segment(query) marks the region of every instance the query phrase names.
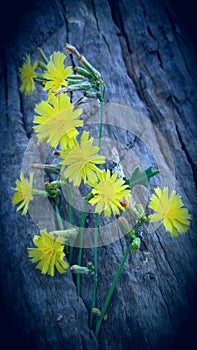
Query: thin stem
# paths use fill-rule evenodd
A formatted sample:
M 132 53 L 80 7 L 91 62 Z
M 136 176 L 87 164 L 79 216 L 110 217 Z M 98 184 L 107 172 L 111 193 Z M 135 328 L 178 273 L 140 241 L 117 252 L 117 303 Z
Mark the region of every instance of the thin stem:
M 106 298 L 103 306 L 101 310 L 101 314 L 97 321 L 95 333 L 96 337 L 98 337 L 98 336 L 103 318 L 106 312 L 108 305 L 110 301 L 115 288 L 120 275 L 124 266 L 126 260 L 128 256 L 129 250 L 130 252 L 130 248 L 131 247 L 127 246 L 120 264 L 118 269 L 116 273 L 113 281 L 109 291 Z
M 84 229 L 86 214 L 86 206 L 87 204 L 85 200 L 84 199 L 83 209 L 81 217 L 80 227 L 79 242 L 79 248 L 77 260 L 77 264 L 80 265 L 81 265 L 82 257 L 83 238 L 84 233 Z M 77 295 L 80 296 L 80 290 L 81 292 L 80 284 L 81 278 L 80 274 L 77 274 L 76 279 L 77 291 Z
M 69 227 L 72 227 L 73 223 L 73 213 L 72 198 L 72 193 L 70 184 L 68 184 L 68 192 L 69 208 Z M 71 264 L 72 259 L 73 249 L 73 241 L 70 245 L 69 256 L 69 261 Z
M 97 257 L 98 237 L 98 220 L 99 216 L 100 215 L 96 214 L 95 221 L 94 241 L 94 264 L 95 274 L 93 277 L 93 284 L 92 303 L 92 309 L 95 308 L 96 304 L 97 286 Z M 102 87 L 100 102 L 100 116 L 99 135 L 99 154 L 101 149 L 102 141 L 103 124 L 104 116 L 104 101 L 105 87 L 106 86 Z M 92 327 L 93 318 L 93 314 L 91 312 L 90 321 L 90 327 Z
M 94 240 L 94 265 L 95 273 L 93 277 L 93 288 L 92 301 L 92 305 L 91 309 L 95 308 L 96 303 L 96 299 L 97 283 L 97 253 L 98 235 L 98 222 L 99 216 L 100 215 L 96 214 L 95 219 L 95 223 Z M 90 327 L 92 327 L 93 319 L 93 315 L 91 312 L 90 321 Z
M 55 210 L 58 223 L 60 230 L 64 230 L 64 227 L 62 219 L 60 213 L 58 204 L 55 200 L 55 204 L 54 206 Z
M 99 148 L 101 148 L 102 140 L 103 125 L 104 115 L 104 101 L 105 87 L 103 87 L 103 88 L 100 101 L 100 118 L 99 133 Z M 100 153 L 100 150 L 99 151 Z
M 68 187 L 68 191 L 69 207 L 69 227 L 72 227 L 73 223 L 73 213 L 72 198 L 72 192 L 70 186 Z

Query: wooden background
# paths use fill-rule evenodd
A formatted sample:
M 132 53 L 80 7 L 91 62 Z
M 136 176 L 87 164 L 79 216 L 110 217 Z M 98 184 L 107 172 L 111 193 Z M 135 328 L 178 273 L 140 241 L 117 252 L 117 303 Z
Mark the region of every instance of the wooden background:
M 80 350 L 175 349 L 189 344 L 194 339 L 196 300 L 196 173 L 197 169 L 196 146 L 196 53 L 194 49 L 194 36 L 190 35 L 188 22 L 184 21 L 184 9 L 173 7 L 171 1 L 141 0 L 125 1 L 90 0 L 72 1 L 44 0 L 24 3 L 16 11 L 12 2 L 8 2 L 5 20 L 1 30 L 2 39 L 0 69 L 1 119 L 0 137 L 1 143 L 1 233 L 0 256 L 2 337 L 10 349 L 12 341 L 22 349 L 54 349 Z M 25 156 L 26 149 L 33 137 L 32 129 L 35 104 L 43 98 L 40 88 L 29 98 L 19 93 L 20 82 L 19 71 L 25 55 L 30 54 L 34 59 L 38 59 L 37 47 L 41 47 L 48 56 L 55 50 L 63 51 L 66 42 L 76 46 L 101 73 L 106 85 L 106 104 L 113 107 L 112 119 L 115 126 L 105 126 L 104 137 L 121 142 L 117 147 L 121 163 L 128 175 L 135 163 L 146 167 L 158 160 L 162 170 L 157 180 L 151 181 L 151 190 L 135 192 L 146 200 L 155 185 L 160 184 L 176 188 L 193 217 L 190 232 L 173 240 L 160 226 L 156 231 L 144 232 L 142 246 L 138 254 L 129 257 L 109 305 L 107 322 L 103 322 L 98 342 L 88 325 L 88 320 L 91 302 L 91 279 L 82 278 L 82 297 L 77 299 L 75 282 L 70 272 L 52 278 L 41 275 L 28 260 L 26 249 L 39 229 L 37 221 L 29 215 L 22 217 L 11 204 L 12 190 L 23 166 L 32 162 L 32 151 Z M 123 253 L 126 239 L 113 240 L 114 232 L 109 228 L 108 235 L 112 242 L 99 248 L 98 291 L 97 306 L 101 307 Z M 92 248 L 84 250 L 83 264 L 94 257 Z M 108 165 L 114 166 L 113 159 L 108 143 L 104 140 L 103 149 L 111 159 Z M 88 107 L 84 107 L 84 119 L 89 120 Z M 97 132 L 90 119 L 90 131 Z M 76 66 L 76 61 L 68 58 L 68 63 Z M 41 157 L 42 151 L 35 150 L 37 158 Z M 130 117 L 126 131 L 125 118 Z M 66 210 L 63 205 L 62 213 L 66 218 Z M 91 214 L 88 221 L 91 226 Z M 99 232 L 102 238 L 102 226 Z

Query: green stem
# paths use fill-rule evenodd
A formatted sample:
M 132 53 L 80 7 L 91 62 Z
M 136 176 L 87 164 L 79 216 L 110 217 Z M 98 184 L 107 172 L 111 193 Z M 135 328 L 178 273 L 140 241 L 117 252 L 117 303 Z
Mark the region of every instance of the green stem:
M 95 221 L 94 241 L 94 264 L 95 274 L 93 277 L 93 284 L 92 303 L 92 309 L 95 308 L 96 304 L 97 286 L 97 257 L 98 237 L 98 220 L 99 216 L 100 215 L 96 214 Z M 106 86 L 102 87 L 100 102 L 100 116 L 99 135 L 99 154 L 100 152 L 102 141 L 103 121 L 104 119 L 104 101 L 105 87 Z M 90 327 L 92 327 L 93 318 L 93 314 L 91 312 L 90 321 Z
M 72 227 L 73 223 L 73 214 L 72 197 L 72 193 L 70 184 L 68 182 L 68 192 L 69 208 L 69 227 Z M 72 259 L 73 249 L 73 243 L 74 243 L 73 241 L 70 245 L 69 256 L 69 261 L 71 264 Z
M 65 230 L 62 219 L 60 213 L 58 204 L 55 200 L 55 207 L 54 205 L 55 210 L 58 223 L 60 230 Z
M 96 337 L 98 337 L 98 336 L 103 318 L 106 312 L 108 305 L 110 301 L 115 288 L 120 275 L 124 266 L 126 260 L 128 256 L 129 250 L 130 252 L 130 248 L 131 247 L 127 246 L 123 256 L 122 260 L 116 273 L 113 281 L 109 291 L 106 298 L 103 306 L 101 310 L 101 314 L 97 321 L 95 333 Z
M 81 217 L 80 227 L 79 242 L 79 248 L 77 260 L 77 264 L 80 265 L 81 265 L 82 257 L 83 238 L 84 233 L 84 229 L 86 214 L 86 206 L 87 204 L 85 200 L 84 199 L 83 209 Z M 81 278 L 80 274 L 77 274 L 76 279 L 77 291 L 77 295 L 80 296 L 80 284 Z
M 102 138 L 103 127 L 104 113 L 104 97 L 105 91 L 105 87 L 104 85 L 102 92 L 100 100 L 100 119 L 99 134 L 99 148 L 101 148 Z M 99 151 L 100 153 L 100 150 Z
M 96 303 L 96 299 L 97 283 L 97 254 L 98 236 L 98 222 L 99 216 L 100 215 L 96 214 L 95 219 L 95 223 L 94 240 L 94 265 L 95 273 L 93 277 L 93 288 L 92 301 L 92 305 L 91 309 L 95 308 Z M 90 319 L 90 327 L 92 327 L 93 319 L 93 315 L 91 312 Z

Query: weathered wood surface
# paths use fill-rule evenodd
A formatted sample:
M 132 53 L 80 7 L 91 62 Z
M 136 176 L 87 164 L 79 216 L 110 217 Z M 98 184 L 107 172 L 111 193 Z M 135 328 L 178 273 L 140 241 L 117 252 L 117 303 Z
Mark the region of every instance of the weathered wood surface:
M 196 92 L 195 59 L 193 51 L 169 1 L 144 0 L 122 1 L 50 1 L 31 3 L 31 11 L 26 8 L 20 16 L 17 29 L 8 42 L 1 58 L 0 74 L 1 78 L 1 109 L 2 121 L 0 130 L 1 150 L 1 244 L 0 263 L 2 302 L 4 306 L 2 333 L 10 328 L 15 342 L 20 348 L 49 349 L 85 350 L 100 349 L 104 350 L 149 349 L 176 349 L 177 343 L 188 343 L 192 337 L 192 326 L 196 295 L 196 170 Z M 91 302 L 91 279 L 82 278 L 82 297 L 77 298 L 74 280 L 70 272 L 51 278 L 41 275 L 28 260 L 26 251 L 34 234 L 38 233 L 37 222 L 28 215 L 23 218 L 11 205 L 12 189 L 21 169 L 26 148 L 32 137 L 32 123 L 35 105 L 43 96 L 38 90 L 30 99 L 19 94 L 19 67 L 26 52 L 37 58 L 37 47 L 42 47 L 48 56 L 55 50 L 62 51 L 66 42 L 75 45 L 101 73 L 107 87 L 106 100 L 117 104 L 117 108 L 113 108 L 112 126 L 104 128 L 104 137 L 119 141 L 118 149 L 121 163 L 129 174 L 135 161 L 146 167 L 158 159 L 163 172 L 157 179 L 151 182 L 152 187 L 157 184 L 175 185 L 193 216 L 191 228 L 188 234 L 172 239 L 161 227 L 149 233 L 145 232 L 141 249 L 137 255 L 129 257 L 108 308 L 108 321 L 103 323 L 98 343 L 89 327 L 88 320 Z M 123 253 L 125 242 L 124 238 L 99 248 L 98 259 L 98 307 L 101 307 Z M 93 253 L 91 248 L 84 251 L 83 264 L 92 259 Z M 128 107 L 132 108 L 128 128 L 123 119 Z M 105 140 L 103 150 L 114 160 Z M 152 190 L 140 193 L 141 198 L 147 199 Z M 109 229 L 109 242 L 115 233 Z M 106 109 L 106 119 L 110 110 L 110 105 Z M 85 115 L 88 121 L 88 106 Z M 95 130 L 91 122 L 90 130 Z M 7 337 L 7 345 L 12 344 Z

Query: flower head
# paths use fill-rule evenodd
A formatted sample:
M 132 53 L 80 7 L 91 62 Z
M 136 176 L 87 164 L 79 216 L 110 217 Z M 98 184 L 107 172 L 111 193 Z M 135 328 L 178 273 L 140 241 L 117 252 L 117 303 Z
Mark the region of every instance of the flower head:
M 121 178 L 117 179 L 118 174 L 116 171 L 111 177 L 109 169 L 101 171 L 98 175 L 99 182 L 94 184 L 90 183 L 93 187 L 93 188 L 91 193 L 95 196 L 88 202 L 93 205 L 96 204 L 95 212 L 99 214 L 104 210 L 104 217 L 110 217 L 112 211 L 113 215 L 119 215 L 120 213 L 119 209 L 125 211 L 125 208 L 121 204 L 120 200 L 123 196 L 125 200 L 129 200 L 131 192 L 127 185 L 125 185 L 125 181 Z
M 24 176 L 22 172 L 20 175 L 20 180 L 17 179 L 16 182 L 16 188 L 14 188 L 15 192 L 13 197 L 12 200 L 12 204 L 14 205 L 20 203 L 20 204 L 17 209 L 18 212 L 22 207 L 23 209 L 22 215 L 25 215 L 27 212 L 29 203 L 33 198 L 33 193 L 32 195 L 33 190 L 32 185 L 33 187 L 33 173 L 30 174 L 30 181 L 28 181 Z
M 76 120 L 77 116 L 78 118 L 82 112 L 82 109 L 74 110 L 74 106 L 70 102 L 70 98 L 66 95 L 62 94 L 57 96 L 52 96 L 50 103 L 46 101 L 42 101 L 40 104 L 36 105 L 35 110 L 37 114 L 34 118 L 34 123 L 39 125 L 33 127 L 37 135 L 38 139 L 44 142 L 48 142 L 52 147 L 56 148 L 60 141 L 63 148 L 67 146 L 72 147 L 75 143 L 76 137 L 78 133 L 76 127 L 80 127 L 84 125 L 82 120 Z
M 24 65 L 19 69 L 20 73 L 20 77 L 22 82 L 22 84 L 20 88 L 20 91 L 23 92 L 25 91 L 27 95 L 31 95 L 33 91 L 34 89 L 35 91 L 35 86 L 33 78 L 34 78 L 37 76 L 35 72 L 36 67 L 37 69 L 38 62 L 34 62 L 33 66 L 31 66 L 30 55 L 27 55 L 26 58 Z
M 50 56 L 50 60 L 48 64 L 47 65 L 47 70 L 44 75 L 43 78 L 47 80 L 45 84 L 44 90 L 49 90 L 49 97 L 51 97 L 53 91 L 57 91 L 60 87 L 69 85 L 65 79 L 71 75 L 73 71 L 72 70 L 71 66 L 65 67 L 64 65 L 64 61 L 66 57 L 63 53 L 59 52 L 55 52 Z
M 60 164 L 68 165 L 64 173 L 64 177 L 69 178 L 69 180 L 73 182 L 75 186 L 80 186 L 82 178 L 86 184 L 88 180 L 92 182 L 97 182 L 97 173 L 100 171 L 95 164 L 103 164 L 105 161 L 105 157 L 101 155 L 98 155 L 99 147 L 97 146 L 93 146 L 93 137 L 89 137 L 89 132 L 85 131 L 82 133 L 80 145 L 76 140 L 76 145 L 69 149 L 61 151 L 61 157 L 64 160 Z
M 28 248 L 28 253 L 32 263 L 38 262 L 36 268 L 40 270 L 42 274 L 47 274 L 54 277 L 55 267 L 62 275 L 69 266 L 68 264 L 64 259 L 65 255 L 63 251 L 64 247 L 62 244 L 64 240 L 64 237 L 59 237 L 55 240 L 53 233 L 49 233 L 45 230 L 40 230 L 40 236 L 34 236 L 33 241 L 36 248 Z
M 168 187 L 164 187 L 163 192 L 158 186 L 155 190 L 156 194 L 152 194 L 150 201 L 149 208 L 150 208 L 156 211 L 156 213 L 149 216 L 149 222 L 156 222 L 161 220 L 167 232 L 169 232 L 171 235 L 173 237 L 178 235 L 178 233 L 183 233 L 188 231 L 190 224 L 191 216 L 186 208 L 182 208 L 184 204 L 183 203 L 180 195 L 176 194 L 175 190 L 172 191 L 170 196 L 168 199 Z

